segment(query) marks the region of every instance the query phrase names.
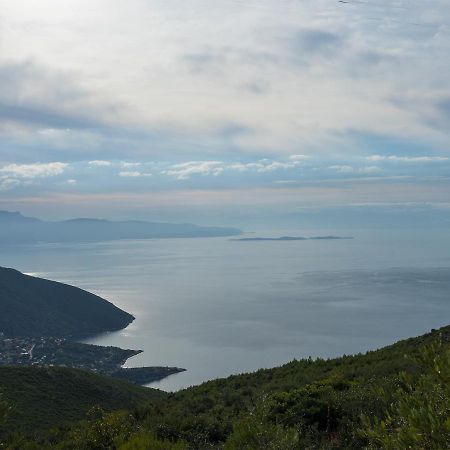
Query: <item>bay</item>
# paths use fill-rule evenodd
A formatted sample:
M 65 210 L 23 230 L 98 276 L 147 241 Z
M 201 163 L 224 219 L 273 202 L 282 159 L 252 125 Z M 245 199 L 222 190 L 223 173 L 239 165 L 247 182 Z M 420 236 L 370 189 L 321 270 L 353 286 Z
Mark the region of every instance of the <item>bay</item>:
M 102 296 L 135 316 L 136 320 L 124 330 L 91 338 L 87 342 L 102 345 L 115 345 L 124 348 L 143 349 L 143 353 L 129 360 L 126 366 L 158 365 L 183 367 L 188 370 L 151 385 L 171 392 L 210 379 L 282 364 L 297 357 L 329 357 L 375 349 L 400 339 L 420 334 L 450 323 L 450 239 L 448 230 L 348 230 L 337 233 L 329 230 L 286 230 L 259 232 L 251 236 L 303 236 L 332 235 L 354 236 L 352 240 L 275 241 L 234 241 L 228 238 L 167 239 L 77 244 L 40 244 L 29 246 L 5 246 L 0 248 L 0 265 L 15 268 L 24 272 L 78 286 Z

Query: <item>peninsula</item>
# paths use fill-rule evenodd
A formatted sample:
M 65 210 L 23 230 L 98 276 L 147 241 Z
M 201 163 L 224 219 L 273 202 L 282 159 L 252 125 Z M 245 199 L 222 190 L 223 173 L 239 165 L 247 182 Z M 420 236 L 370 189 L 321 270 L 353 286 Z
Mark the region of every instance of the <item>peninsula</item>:
M 83 369 L 140 384 L 147 384 L 161 379 L 171 374 L 186 370 L 175 367 L 154 367 L 122 368 L 123 364 L 131 357 L 141 353 L 141 350 L 126 350 L 115 347 L 104 347 L 76 342 L 75 340 L 104 332 L 115 331 L 124 328 L 134 320 L 133 316 L 100 297 L 78 288 L 61 283 L 27 275 L 13 269 L 0 267 L 0 362 L 0 366 L 58 366 Z

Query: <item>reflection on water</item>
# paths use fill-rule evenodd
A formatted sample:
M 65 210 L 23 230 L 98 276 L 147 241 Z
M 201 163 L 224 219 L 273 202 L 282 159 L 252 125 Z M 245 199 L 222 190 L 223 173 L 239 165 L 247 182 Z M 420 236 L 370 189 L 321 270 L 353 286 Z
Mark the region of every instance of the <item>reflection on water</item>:
M 173 375 L 151 386 L 173 390 L 209 379 L 281 364 L 295 358 L 310 356 L 333 356 L 376 348 L 401 338 L 419 334 L 450 323 L 450 257 L 448 232 L 390 231 L 353 232 L 354 240 L 333 241 L 251 242 L 232 241 L 226 238 L 149 240 L 75 245 L 71 244 L 0 248 L 0 264 L 78 286 L 103 296 L 137 317 L 127 329 L 93 338 L 88 342 L 145 350 L 127 362 L 127 366 L 162 365 L 185 367 L 187 372 Z M 295 235 L 309 235 L 303 229 Z

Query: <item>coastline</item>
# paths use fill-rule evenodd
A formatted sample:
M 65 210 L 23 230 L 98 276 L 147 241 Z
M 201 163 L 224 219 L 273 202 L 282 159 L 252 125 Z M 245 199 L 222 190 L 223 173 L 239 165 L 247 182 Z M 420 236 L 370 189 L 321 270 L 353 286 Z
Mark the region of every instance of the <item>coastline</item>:
M 0 366 L 37 366 L 46 367 L 57 366 L 82 369 L 124 380 L 137 384 L 143 385 L 160 380 L 172 374 L 187 370 L 182 368 L 165 366 L 155 366 L 131 368 L 122 367 L 128 359 L 143 352 L 142 350 L 123 349 L 111 346 L 106 347 L 76 342 L 63 338 L 31 337 L 3 337 L 0 341 Z

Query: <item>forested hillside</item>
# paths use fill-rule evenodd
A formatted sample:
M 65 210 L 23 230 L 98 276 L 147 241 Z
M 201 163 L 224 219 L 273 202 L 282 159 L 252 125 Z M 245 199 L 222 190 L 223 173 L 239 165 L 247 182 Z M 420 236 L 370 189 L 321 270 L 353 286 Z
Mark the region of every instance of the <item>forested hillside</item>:
M 97 375 L 88 371 L 58 367 L 39 368 L 35 367 L 0 367 L 0 394 L 8 406 L 8 412 L 2 427 L 2 435 L 9 430 L 32 432 L 58 426 L 83 419 L 92 407 L 98 406 L 107 411 L 123 409 L 130 409 L 166 395 L 160 391 L 142 387 L 108 377 Z
M 246 450 L 261 449 L 350 449 L 369 448 L 398 449 L 403 448 L 444 449 L 450 446 L 450 355 L 449 350 L 450 326 L 419 337 L 406 340 L 385 348 L 362 355 L 349 356 L 328 360 L 310 360 L 293 361 L 280 367 L 208 382 L 174 394 L 162 395 L 150 404 L 138 407 L 127 413 L 119 412 L 110 413 L 102 412 L 67 429 L 46 431 L 44 425 L 27 431 L 39 434 L 39 438 L 9 438 L 10 448 L 33 448 L 37 441 L 40 448 L 118 448 L 122 449 L 173 448 Z M 9 405 L 14 405 L 16 396 L 4 385 L 5 397 Z M 62 382 L 59 394 L 64 399 L 66 383 L 72 384 L 70 378 Z M 130 406 L 118 402 L 118 409 L 124 409 Z M 19 403 L 19 408 L 27 408 L 27 402 Z M 103 378 L 98 378 L 99 385 L 103 384 Z
M 108 331 L 112 331 L 124 328 L 134 320 L 133 316 L 100 297 L 78 288 L 61 283 L 26 275 L 16 270 L 0 267 L 0 332 L 7 336 L 32 336 L 39 337 L 44 336 L 61 337 L 85 336 Z

